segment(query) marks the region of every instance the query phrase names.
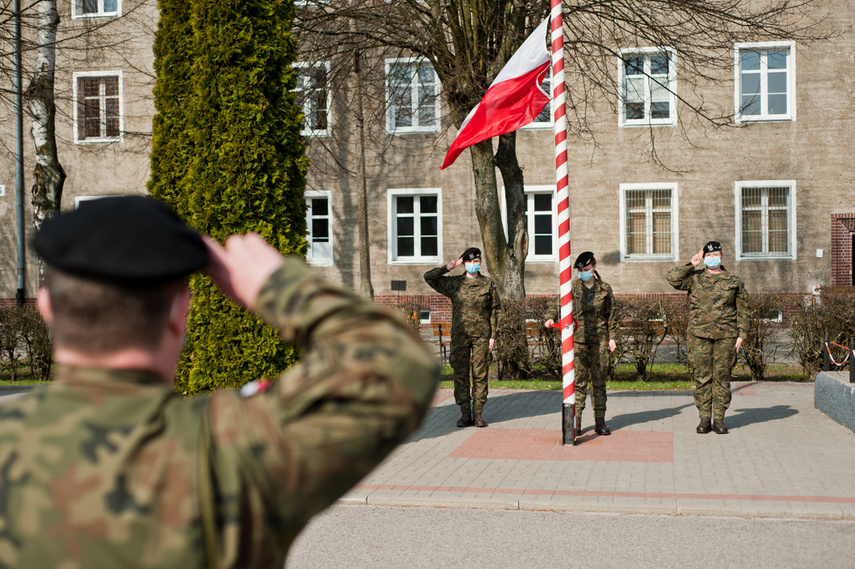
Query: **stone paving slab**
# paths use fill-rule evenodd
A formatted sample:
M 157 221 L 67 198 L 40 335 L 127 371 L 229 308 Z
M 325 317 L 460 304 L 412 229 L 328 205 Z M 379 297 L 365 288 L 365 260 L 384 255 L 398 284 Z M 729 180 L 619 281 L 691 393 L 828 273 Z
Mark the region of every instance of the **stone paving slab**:
M 824 519 L 855 519 L 855 434 L 813 407 L 813 383 L 733 383 L 734 397 L 726 419 L 729 435 L 696 435 L 697 414 L 689 391 L 628 392 L 609 392 L 607 420 L 614 434 L 604 437 L 593 434 L 591 410 L 583 413 L 583 433 L 575 447 L 561 445 L 561 394 L 557 391 L 493 390 L 484 413 L 490 425 L 485 429 L 455 427 L 459 414 L 450 390 L 440 390 L 422 427 L 341 501 L 351 504 L 475 508 Z

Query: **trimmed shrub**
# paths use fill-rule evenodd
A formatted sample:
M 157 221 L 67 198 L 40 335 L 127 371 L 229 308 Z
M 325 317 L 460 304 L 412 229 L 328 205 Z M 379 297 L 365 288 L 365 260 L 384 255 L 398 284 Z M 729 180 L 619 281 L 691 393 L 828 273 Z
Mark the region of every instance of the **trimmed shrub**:
M 24 343 L 27 363 L 33 379 L 46 382 L 50 377 L 53 362 L 52 341 L 52 336 L 50 328 L 34 305 L 23 305 L 21 309 L 21 338 Z
M 0 369 L 9 374 L 10 381 L 18 380 L 18 370 L 22 356 L 21 345 L 22 307 L 15 305 L 1 305 L 0 310 Z
M 498 380 L 512 380 L 527 379 L 532 371 L 532 360 L 526 326 L 526 307 L 525 300 L 513 299 L 502 299 L 502 310 L 496 337 L 496 345 L 493 351 L 493 360 L 496 364 Z
M 849 340 L 855 338 L 855 290 L 848 288 L 822 289 L 820 296 L 808 295 L 802 298 L 792 299 L 785 305 L 789 314 L 792 341 L 789 354 L 798 359 L 807 378 L 812 380 L 822 367 L 826 336 L 829 341 L 848 346 Z
M 655 358 L 659 345 L 663 342 L 667 334 L 665 322 L 665 313 L 662 299 L 647 297 L 623 297 L 615 299 L 620 323 L 618 343 L 619 348 L 614 351 L 615 363 L 624 357 L 634 364 L 636 371 L 636 379 L 643 382 L 646 378 L 648 365 L 652 363 Z
M 222 242 L 231 234 L 258 232 L 282 253 L 304 254 L 306 229 L 304 192 L 307 163 L 299 130 L 301 111 L 293 95 L 296 46 L 291 31 L 294 15 L 293 2 L 282 0 L 247 0 L 225 4 L 211 0 L 161 0 L 159 25 L 155 43 L 157 82 L 154 94 L 158 114 L 154 119 L 150 193 L 172 205 L 190 225 Z M 193 304 L 188 322 L 187 345 L 178 369 L 176 390 L 188 392 L 236 386 L 258 378 L 275 376 L 296 360 L 292 349 L 283 345 L 276 331 L 227 300 L 206 277 L 192 277 Z
M 784 307 L 780 295 L 764 293 L 750 294 L 750 317 L 748 334 L 738 355 L 738 361 L 749 368 L 753 381 L 760 381 L 764 379 L 770 356 L 774 358 L 774 354 L 769 354 L 769 349 L 777 333 L 772 324 Z

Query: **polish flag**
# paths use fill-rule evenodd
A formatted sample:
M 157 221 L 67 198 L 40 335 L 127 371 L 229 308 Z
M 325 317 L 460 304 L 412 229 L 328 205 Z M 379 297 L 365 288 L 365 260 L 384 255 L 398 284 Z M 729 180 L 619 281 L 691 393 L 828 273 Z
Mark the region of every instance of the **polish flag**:
M 462 124 L 455 139 L 451 145 L 440 170 L 450 166 L 462 152 L 466 148 L 489 138 L 510 132 L 532 122 L 540 113 L 551 98 L 541 87 L 549 67 L 550 55 L 546 48 L 545 40 L 548 23 L 548 18 L 529 36 L 520 48 L 510 59 L 490 86 L 479 104 L 471 111 Z

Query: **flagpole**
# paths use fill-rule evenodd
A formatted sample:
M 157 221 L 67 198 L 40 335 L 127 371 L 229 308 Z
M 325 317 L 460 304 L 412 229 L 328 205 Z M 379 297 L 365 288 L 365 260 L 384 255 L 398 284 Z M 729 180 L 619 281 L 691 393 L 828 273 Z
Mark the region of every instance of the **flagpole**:
M 572 275 L 570 238 L 568 172 L 567 158 L 566 103 L 564 71 L 564 53 L 562 7 L 562 0 L 551 0 L 552 83 L 554 116 L 553 124 L 555 155 L 558 229 L 560 292 L 560 315 L 562 350 L 563 400 L 562 409 L 563 445 L 576 445 L 575 423 L 575 380 L 573 334 L 574 334 L 571 279 Z

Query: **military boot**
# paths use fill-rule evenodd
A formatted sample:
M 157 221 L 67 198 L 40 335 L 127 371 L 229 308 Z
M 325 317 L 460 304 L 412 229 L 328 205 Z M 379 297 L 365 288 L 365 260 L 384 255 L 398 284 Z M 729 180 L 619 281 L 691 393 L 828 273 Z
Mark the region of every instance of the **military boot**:
M 582 433 L 582 420 L 581 416 L 577 416 L 576 418 L 575 425 L 575 432 L 576 436 L 580 436 Z
M 457 422 L 457 427 L 460 428 L 474 425 L 473 421 L 472 414 L 468 412 L 463 412 L 461 418 Z
M 487 423 L 482 416 L 482 414 L 478 412 L 474 413 L 474 426 L 477 427 L 486 427 Z
M 695 431 L 699 434 L 705 434 L 711 432 L 712 428 L 711 423 L 711 419 L 707 418 L 702 418 Z
M 611 434 L 610 430 L 607 426 L 604 417 L 595 417 L 595 434 L 600 435 L 606 436 Z
M 724 424 L 723 419 L 713 419 L 712 429 L 718 434 L 728 434 L 728 429 Z

